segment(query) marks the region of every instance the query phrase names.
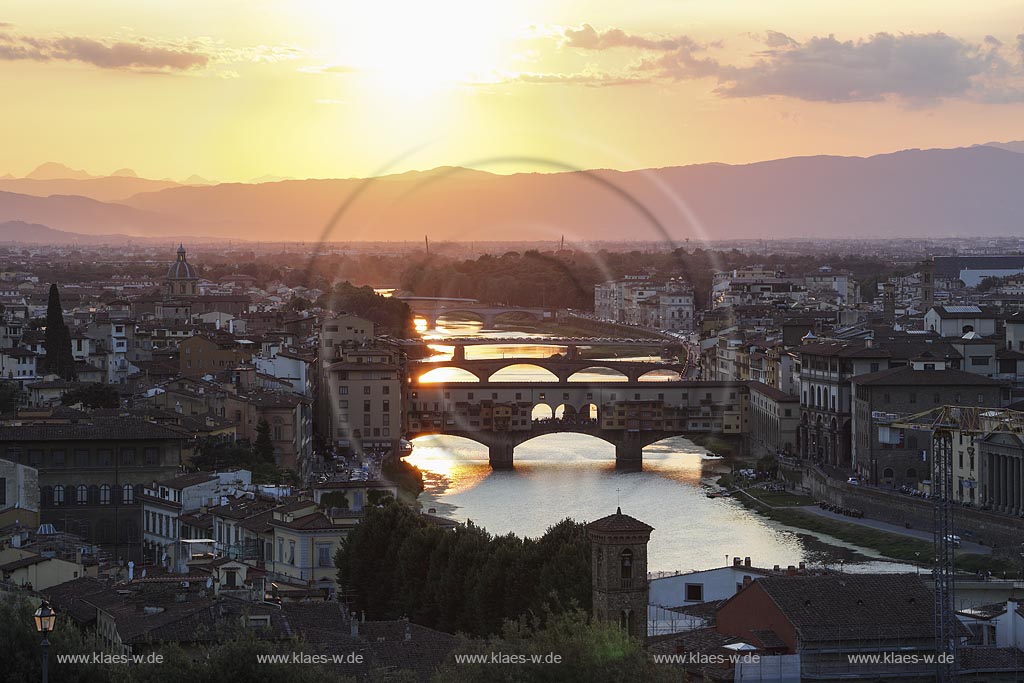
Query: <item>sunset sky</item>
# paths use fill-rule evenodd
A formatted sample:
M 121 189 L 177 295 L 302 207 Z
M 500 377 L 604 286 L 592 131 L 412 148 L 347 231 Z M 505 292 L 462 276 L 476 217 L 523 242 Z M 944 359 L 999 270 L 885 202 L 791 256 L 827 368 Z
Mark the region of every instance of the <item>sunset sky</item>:
M 245 180 L 266 175 L 306 178 L 362 176 L 447 165 L 470 165 L 497 172 L 605 167 L 627 169 L 717 161 L 735 163 L 806 154 L 867 155 L 915 147 L 948 147 L 1024 138 L 1024 5 L 1018 0 L 860 0 L 568 0 L 355 2 L 326 0 L 7 1 L 0 5 L 0 82 L 3 86 L 0 173 L 23 175 L 42 162 L 57 161 L 98 174 L 128 166 L 145 177 L 183 179 L 193 174 L 216 180 Z

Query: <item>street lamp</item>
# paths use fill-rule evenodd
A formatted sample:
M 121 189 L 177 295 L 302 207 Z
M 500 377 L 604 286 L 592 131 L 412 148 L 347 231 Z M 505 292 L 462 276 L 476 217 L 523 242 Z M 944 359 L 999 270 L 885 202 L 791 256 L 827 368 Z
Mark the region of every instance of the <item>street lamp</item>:
M 35 611 L 34 616 L 35 625 L 38 632 L 42 634 L 42 679 L 43 683 L 47 683 L 48 679 L 48 651 L 49 647 L 48 634 L 54 630 L 57 613 L 52 609 L 47 601 L 43 600 L 39 608 Z

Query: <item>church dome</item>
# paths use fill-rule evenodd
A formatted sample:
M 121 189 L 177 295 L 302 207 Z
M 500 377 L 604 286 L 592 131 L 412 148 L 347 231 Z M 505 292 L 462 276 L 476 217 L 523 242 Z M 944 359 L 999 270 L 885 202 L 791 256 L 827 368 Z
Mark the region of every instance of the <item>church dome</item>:
M 177 260 L 170 266 L 165 279 L 172 280 L 193 280 L 198 279 L 199 275 L 195 267 L 188 263 L 186 259 L 186 251 L 183 245 L 180 245 L 177 251 Z

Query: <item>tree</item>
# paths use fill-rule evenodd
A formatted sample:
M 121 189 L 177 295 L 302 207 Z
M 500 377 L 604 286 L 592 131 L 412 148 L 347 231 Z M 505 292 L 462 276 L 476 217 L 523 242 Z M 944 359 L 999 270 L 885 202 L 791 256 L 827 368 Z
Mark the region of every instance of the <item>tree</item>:
M 24 402 L 25 395 L 18 382 L 4 380 L 0 382 L 0 413 L 10 413 L 16 411 Z
M 91 383 L 70 390 L 64 393 L 61 398 L 61 404 L 69 406 L 81 403 L 86 408 L 95 409 L 100 408 L 111 409 L 120 407 L 120 395 L 116 388 L 110 385 Z
M 505 621 L 527 614 L 550 614 L 577 607 L 589 609 L 591 600 L 590 548 L 583 525 L 568 519 L 551 528 L 539 539 L 524 539 L 511 534 L 497 538 L 471 524 L 448 530 L 435 526 L 403 505 L 385 499 L 380 507 L 370 507 L 364 520 L 344 539 L 335 559 L 339 584 L 355 596 L 354 608 L 381 620 L 406 616 L 423 625 L 449 632 L 459 631 L 479 636 L 500 633 Z
M 271 463 L 275 463 L 274 452 L 274 446 L 271 438 L 270 425 L 266 419 L 259 419 L 256 430 L 257 434 L 253 449 L 256 462 Z
M 656 683 L 680 680 L 681 672 L 675 668 L 656 664 L 649 658 L 641 643 L 616 625 L 593 621 L 581 608 L 507 622 L 500 636 L 487 639 L 464 639 L 432 680 L 437 683 Z M 488 657 L 482 658 L 483 663 L 455 662 L 456 655 L 480 655 L 498 653 L 526 656 L 526 662 L 510 666 L 495 666 Z
M 63 310 L 57 285 L 51 284 L 48 301 L 44 342 L 44 348 L 46 352 L 43 363 L 44 373 L 57 375 L 64 380 L 71 381 L 76 380 L 76 374 L 71 346 L 71 336 L 63 318 Z

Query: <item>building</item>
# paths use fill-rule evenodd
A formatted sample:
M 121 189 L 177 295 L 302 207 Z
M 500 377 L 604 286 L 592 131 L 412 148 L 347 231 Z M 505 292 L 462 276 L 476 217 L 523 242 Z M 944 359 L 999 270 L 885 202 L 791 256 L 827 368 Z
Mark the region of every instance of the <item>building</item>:
M 0 445 L 7 460 L 37 468 L 40 491 L 40 522 L 54 524 L 57 529 L 76 533 L 89 542 L 109 546 L 118 558 L 137 558 L 141 548 L 141 495 L 146 484 L 171 477 L 179 470 L 184 439 L 180 431 L 135 418 L 95 418 L 84 420 L 27 420 L 0 426 Z
M 975 305 L 945 305 L 929 308 L 924 317 L 924 329 L 937 334 L 942 337 L 959 337 L 972 332 L 983 337 L 990 337 L 996 334 L 996 315 L 991 309 Z
M 931 439 L 928 434 L 909 430 L 888 429 L 878 422 L 878 417 L 890 414 L 914 414 L 945 405 L 966 405 L 999 407 L 1005 403 L 1009 393 L 999 381 L 971 373 L 953 369 L 920 370 L 905 366 L 852 377 L 853 405 L 852 440 L 853 444 L 852 466 L 855 471 L 871 483 L 897 487 L 904 485 L 915 487 L 923 480 L 931 480 Z
M 760 652 L 762 665 L 772 656 L 800 655 L 800 680 L 833 681 L 855 679 L 875 681 L 898 675 L 900 680 L 934 681 L 935 664 L 923 658 L 935 654 L 934 597 L 920 577 L 912 574 L 845 574 L 767 576 L 750 582 L 718 609 L 715 618 L 717 633 L 740 639 Z M 894 663 L 885 661 L 850 668 L 849 654 L 894 652 L 918 656 L 919 665 L 908 664 L 909 656 Z
M 186 377 L 201 377 L 205 375 L 219 373 L 250 362 L 255 352 L 254 344 L 247 340 L 238 339 L 228 333 L 218 333 L 209 336 L 201 335 L 191 336 L 179 343 L 179 366 L 180 374 Z
M 685 280 L 673 279 L 663 282 L 655 282 L 642 275 L 632 275 L 619 280 L 604 282 L 595 286 L 595 315 L 600 319 L 656 329 L 675 331 L 693 331 L 695 322 L 695 311 L 692 287 Z
M 169 268 L 164 280 L 163 293 L 168 299 L 176 297 L 197 296 L 199 292 L 198 288 L 199 274 L 197 269 L 187 261 L 185 248 L 182 243 L 177 250 L 176 259 Z
M 749 381 L 749 416 L 748 431 L 751 444 L 771 454 L 795 454 L 800 416 L 799 398 L 761 382 Z
M 162 565 L 175 572 L 185 572 L 187 561 L 191 555 L 184 541 L 192 540 L 184 535 L 181 526 L 181 515 L 193 513 L 205 508 L 219 504 L 221 495 L 233 493 L 235 489 L 251 485 L 251 473 L 243 470 L 212 473 L 201 472 L 185 474 L 153 483 L 143 488 L 142 500 L 143 560 L 156 565 Z
M 647 569 L 647 547 L 653 527 L 621 512 L 620 507 L 615 513 L 590 523 L 586 527 L 592 548 L 593 604 L 594 618 L 601 621 L 619 624 L 628 634 L 643 641 L 647 638 L 647 620 L 649 591 Z
M 40 499 L 37 469 L 12 460 L 0 459 L 0 529 L 16 523 L 30 527 L 35 527 L 39 525 Z
M 404 354 L 398 346 L 373 337 L 373 326 L 370 321 L 347 315 L 325 321 L 322 326 L 318 363 L 319 428 L 324 439 L 339 449 L 361 452 L 367 448 L 397 450 L 404 426 L 402 385 Z

